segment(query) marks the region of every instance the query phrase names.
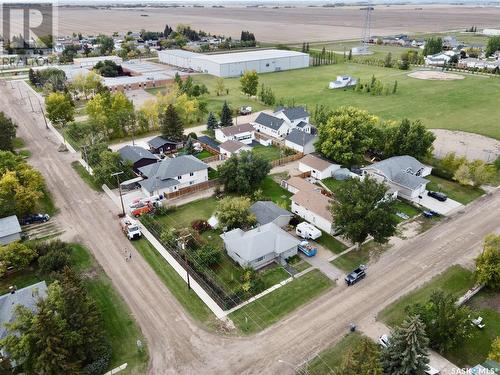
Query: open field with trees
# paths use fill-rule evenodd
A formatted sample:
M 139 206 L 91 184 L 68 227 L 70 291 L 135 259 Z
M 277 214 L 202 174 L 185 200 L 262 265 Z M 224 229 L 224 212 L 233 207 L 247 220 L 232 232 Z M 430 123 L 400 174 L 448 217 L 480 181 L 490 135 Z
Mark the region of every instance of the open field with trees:
M 349 63 L 341 63 L 332 65 L 289 71 L 259 75 L 259 83 L 271 88 L 276 96 L 277 103 L 292 104 L 305 104 L 312 112 L 317 104 L 322 104 L 332 109 L 347 105 L 358 107 L 379 116 L 385 120 L 399 120 L 406 117 L 412 120 L 420 119 L 426 127 L 468 131 L 500 139 L 500 133 L 495 112 L 490 110 L 496 106 L 496 95 L 500 88 L 500 80 L 495 77 L 487 77 L 468 75 L 463 80 L 443 81 L 418 80 L 407 76 L 408 72 L 396 69 Z M 218 112 L 226 99 L 233 109 L 243 104 L 250 105 L 256 110 L 264 109 L 263 105 L 241 93 L 239 78 L 224 79 L 224 85 L 229 91 L 229 95 L 215 96 L 216 77 L 207 75 L 195 76 L 194 82 L 205 83 L 210 93 L 207 106 L 208 111 Z M 376 96 L 366 95 L 349 90 L 328 90 L 328 83 L 343 73 L 358 78 L 363 82 L 369 82 L 373 74 L 384 83 L 391 84 L 398 82 L 397 94 Z

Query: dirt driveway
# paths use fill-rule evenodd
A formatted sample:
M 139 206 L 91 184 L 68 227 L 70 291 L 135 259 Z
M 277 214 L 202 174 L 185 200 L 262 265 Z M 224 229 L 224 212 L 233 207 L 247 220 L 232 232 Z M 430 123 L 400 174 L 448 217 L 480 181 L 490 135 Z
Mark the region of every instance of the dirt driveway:
M 442 129 L 431 129 L 436 137 L 433 145 L 434 147 L 434 154 L 437 158 L 441 158 L 450 152 L 454 152 L 459 156 L 464 156 L 469 160 L 479 159 L 488 162 L 493 162 L 496 158 L 500 156 L 500 141 L 495 139 L 477 134 L 459 131 L 454 131 Z

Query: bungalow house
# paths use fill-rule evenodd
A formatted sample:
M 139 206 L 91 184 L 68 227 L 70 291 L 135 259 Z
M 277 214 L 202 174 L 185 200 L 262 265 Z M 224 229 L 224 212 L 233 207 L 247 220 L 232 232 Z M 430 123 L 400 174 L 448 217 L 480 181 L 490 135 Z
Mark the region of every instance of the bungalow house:
M 289 222 L 293 215 L 289 211 L 285 210 L 277 205 L 271 201 L 257 201 L 250 207 L 250 211 L 254 214 L 257 220 L 258 224 L 263 225 L 273 222 L 280 227 L 286 226 Z
M 238 141 L 247 145 L 252 143 L 255 138 L 255 130 L 253 126 L 248 123 L 226 127 L 217 128 L 215 131 L 215 137 L 218 142 L 222 143 L 231 140 Z
M 338 169 L 340 169 L 340 165 L 332 163 L 324 159 L 314 155 L 310 154 L 302 158 L 299 162 L 299 170 L 302 172 L 310 172 L 312 177 L 321 180 L 332 177 L 334 172 Z
M 261 112 L 257 117 L 252 124 L 255 130 L 262 133 L 275 138 L 285 137 L 289 132 L 290 128 L 288 124 L 281 118 L 276 117 L 263 112 Z
M 12 242 L 21 240 L 21 236 L 22 230 L 16 215 L 5 217 L 0 219 L 0 245 L 6 245 Z
M 397 195 L 408 200 L 412 200 L 425 192 L 426 186 L 429 181 L 423 177 L 427 176 L 432 172 L 432 167 L 423 164 L 413 157 L 405 155 L 406 156 L 395 156 L 373 164 L 362 169 L 364 175 L 368 175 L 376 179 L 381 182 L 388 184 L 391 190 L 397 191 Z
M 424 62 L 425 60 L 425 65 L 434 66 L 443 66 L 449 63 L 452 58 L 452 57 L 456 55 L 456 53 L 452 51 L 448 51 L 444 52 L 441 52 L 433 55 L 429 55 L 425 57 Z
M 293 129 L 285 138 L 285 146 L 303 154 L 309 154 L 315 151 L 315 147 L 314 145 L 317 140 L 317 135 L 307 133 L 298 129 Z
M 184 155 L 173 158 L 167 158 L 157 163 L 145 166 L 139 169 L 139 172 L 145 179 L 139 182 L 142 190 L 147 196 L 166 194 L 178 191 L 180 189 L 192 186 L 208 181 L 208 170 L 209 166 L 192 155 Z
M 292 212 L 327 233 L 333 234 L 332 226 L 333 218 L 329 208 L 331 203 L 331 199 L 321 193 L 312 191 L 299 191 L 290 198 L 292 202 L 291 209 Z
M 127 145 L 120 149 L 118 151 L 122 160 L 131 164 L 136 173 L 142 167 L 152 164 L 156 163 L 160 160 L 158 157 L 142 147 L 136 146 Z
M 297 127 L 301 123 L 309 124 L 310 115 L 304 107 L 279 107 L 274 114 L 275 117 L 283 119 L 289 126 L 291 130 Z
M 40 282 L 36 283 L 18 290 L 13 289 L 8 293 L 0 296 L 0 339 L 4 339 L 7 335 L 8 332 L 5 326 L 6 323 L 12 323 L 15 318 L 15 312 L 18 305 L 23 306 L 33 312 L 35 312 L 37 307 L 36 305 L 39 298 L 45 298 L 47 294 L 47 286 L 44 280 Z M 0 351 L 0 357 L 7 355 L 2 348 Z
M 313 192 L 320 192 L 322 187 L 315 185 L 300 177 L 295 176 L 285 180 L 281 180 L 281 186 L 293 194 L 294 194 L 300 191 Z
M 246 144 L 243 143 L 239 141 L 233 140 L 228 140 L 219 145 L 219 148 L 220 154 L 230 157 L 234 154 L 238 154 L 242 151 L 250 151 L 252 148 Z
M 225 233 L 220 236 L 223 240 L 226 251 L 229 256 L 242 267 L 250 267 L 256 270 L 265 266 L 273 262 L 284 263 L 286 259 L 291 257 L 297 254 L 297 247 L 300 241 L 282 229 L 274 222 L 270 222 L 253 229 L 246 232 L 238 228 Z
M 166 139 L 160 136 L 156 136 L 147 142 L 147 143 L 152 154 L 158 154 L 171 153 L 175 152 L 183 147 L 183 143 Z

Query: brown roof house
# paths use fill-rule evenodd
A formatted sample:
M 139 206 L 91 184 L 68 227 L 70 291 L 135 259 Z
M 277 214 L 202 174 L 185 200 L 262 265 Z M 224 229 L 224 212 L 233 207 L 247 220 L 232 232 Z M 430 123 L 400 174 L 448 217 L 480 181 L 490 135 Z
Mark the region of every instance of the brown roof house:
M 335 171 L 341 168 L 341 166 L 337 164 L 332 163 L 329 161 L 313 154 L 309 154 L 299 160 L 299 170 L 302 172 L 310 172 L 312 177 L 321 180 L 331 177 Z
M 333 218 L 330 211 L 331 199 L 321 193 L 314 191 L 306 191 L 302 190 L 295 194 L 290 198 L 292 202 L 291 209 L 292 212 L 325 232 L 331 234 L 333 233 Z
M 255 130 L 253 126 L 247 123 L 245 124 L 237 125 L 226 127 L 217 128 L 215 131 L 215 136 L 216 140 L 222 143 L 231 140 L 238 141 L 247 145 L 252 143 L 255 139 Z
M 238 154 L 242 151 L 249 151 L 253 148 L 241 142 L 233 140 L 228 140 L 219 145 L 219 150 L 221 154 L 230 157 L 234 154 Z

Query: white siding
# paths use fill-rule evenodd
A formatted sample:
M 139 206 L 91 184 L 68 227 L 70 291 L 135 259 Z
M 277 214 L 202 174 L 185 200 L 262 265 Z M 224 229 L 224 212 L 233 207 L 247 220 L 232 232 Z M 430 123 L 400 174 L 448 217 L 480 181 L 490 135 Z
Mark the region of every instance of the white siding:
M 21 240 L 21 236 L 20 233 L 16 233 L 2 237 L 0 237 L 0 245 L 6 245 L 13 242 Z
M 319 228 L 327 233 L 332 234 L 333 232 L 332 227 L 332 223 L 328 220 L 301 206 L 297 204 L 292 200 L 291 211 L 310 223 Z
M 340 165 L 334 164 L 330 165 L 329 167 L 324 170 L 318 170 L 314 169 L 307 165 L 303 163 L 299 162 L 299 170 L 302 172 L 311 172 L 311 176 L 317 179 L 322 180 L 333 176 L 333 174 L 336 170 L 340 169 Z
M 146 196 L 158 195 L 162 194 L 171 193 L 183 188 L 195 185 L 203 182 L 208 181 L 208 168 L 203 170 L 194 172 L 192 177 L 189 173 L 182 175 L 180 179 L 175 178 L 180 182 L 176 185 L 171 187 L 155 190 L 154 192 L 149 192 L 143 188 L 142 190 Z

